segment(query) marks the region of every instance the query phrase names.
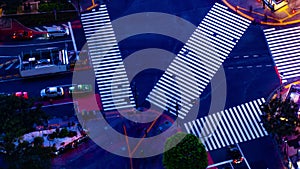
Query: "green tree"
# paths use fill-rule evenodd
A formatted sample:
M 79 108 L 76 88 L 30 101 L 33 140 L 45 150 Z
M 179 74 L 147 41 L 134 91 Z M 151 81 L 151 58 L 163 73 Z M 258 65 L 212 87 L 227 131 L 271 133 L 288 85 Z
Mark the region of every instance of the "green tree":
M 18 12 L 17 11 L 17 7 L 21 5 L 22 4 L 22 0 L 0 0 L 0 5 L 3 4 L 4 6 L 5 12 L 6 10 L 6 14 L 10 14 Z
M 26 166 L 29 168 L 36 168 L 40 165 L 40 169 L 45 168 L 50 162 L 50 149 L 42 147 L 43 142 L 42 138 L 35 138 L 34 143 L 35 146 L 30 146 L 32 145 L 25 141 L 21 139 L 24 134 L 34 131 L 36 125 L 44 125 L 47 119 L 47 115 L 41 109 L 40 105 L 33 109 L 33 101 L 13 96 L 0 95 L 0 133 L 2 136 L 2 140 L 3 146 L 7 152 L 5 158 L 8 162 L 9 168 L 16 169 L 22 169 Z M 18 144 L 14 143 L 18 142 Z
M 41 147 L 43 146 L 44 141 L 43 137 L 35 137 L 34 140 L 34 146 Z
M 163 164 L 166 169 L 205 169 L 208 165 L 207 153 L 204 146 L 196 136 L 191 134 L 188 134 L 180 132 L 167 139 L 166 143 L 165 144 L 165 151 L 163 155 Z
M 51 167 L 51 155 L 52 149 L 51 147 L 31 146 L 25 146 L 25 145 L 21 147 L 23 148 L 19 148 L 19 151 L 15 151 L 9 158 L 12 158 L 9 160 L 13 160 L 14 162 L 9 163 L 9 169 L 50 169 Z
M 14 96 L 10 96 L 0 95 L 0 131 L 4 136 L 4 141 L 7 142 L 11 142 L 15 140 L 26 133 L 30 132 L 35 130 L 34 126 L 37 125 L 43 125 L 45 124 L 48 117 L 41 109 L 40 105 L 35 108 L 31 108 L 33 107 L 33 102 L 34 101 L 21 98 Z
M 263 105 L 262 105 L 261 109 L 263 113 L 261 117 L 261 121 L 265 129 L 279 141 L 280 141 L 283 136 L 286 136 L 298 133 L 296 129 L 298 127 L 300 127 L 300 122 L 297 114 L 299 107 L 297 104 L 292 101 L 288 99 L 284 101 L 278 98 L 276 98 L 267 103 Z

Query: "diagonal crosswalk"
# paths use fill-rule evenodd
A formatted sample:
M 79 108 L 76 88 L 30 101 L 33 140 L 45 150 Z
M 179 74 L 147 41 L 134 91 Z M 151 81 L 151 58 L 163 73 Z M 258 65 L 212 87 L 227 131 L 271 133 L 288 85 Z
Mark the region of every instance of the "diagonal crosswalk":
M 300 33 L 300 26 L 296 26 L 298 27 L 284 28 L 286 29 L 275 28 L 265 29 L 264 32 L 268 45 L 270 51 L 272 55 L 274 61 L 279 73 L 284 76 L 282 76 L 283 83 L 284 82 L 288 80 L 300 76 L 300 41 L 299 37 Z
M 135 105 L 129 82 L 122 59 L 120 52 L 106 6 L 102 4 L 99 8 L 91 10 L 92 12 L 82 14 L 81 19 L 90 53 L 91 59 L 95 73 L 97 83 L 101 97 L 101 102 L 102 102 L 104 111 L 108 111 L 118 109 L 129 108 L 133 108 Z
M 266 131 L 262 125 L 260 116 L 262 113 L 259 106 L 265 102 L 265 98 L 261 98 L 247 103 L 242 104 L 224 111 L 218 112 L 184 124 L 184 128 L 187 132 L 195 135 L 200 138 L 201 142 L 205 145 L 206 149 L 209 151 L 228 146 L 234 144 L 255 139 L 268 135 L 267 131 Z
M 223 62 L 229 54 L 243 34 L 252 21 L 250 21 L 228 11 L 228 8 L 218 3 L 216 3 L 211 9 L 172 62 L 154 88 L 146 99 L 152 104 L 163 110 L 167 110 L 176 116 L 178 109 L 178 117 L 182 119 L 185 117 L 199 96 L 206 87 Z

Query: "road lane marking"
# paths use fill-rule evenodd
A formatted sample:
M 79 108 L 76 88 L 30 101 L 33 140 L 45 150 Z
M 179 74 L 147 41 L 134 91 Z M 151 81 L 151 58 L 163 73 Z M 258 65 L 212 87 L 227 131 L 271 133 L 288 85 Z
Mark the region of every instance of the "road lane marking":
M 61 41 L 52 42 L 40 43 L 29 44 L 19 45 L 0 45 L 0 48 L 9 48 L 7 47 L 13 48 L 20 47 L 35 46 L 39 46 L 48 45 L 61 43 L 72 42 L 72 40 L 63 40 Z
M 0 58 L 17 58 L 19 56 L 0 56 Z
M 6 70 L 10 69 L 15 63 L 14 61 L 13 63 L 12 63 L 7 67 L 4 69 Z
M 40 32 L 44 32 L 44 31 L 37 27 L 33 28 Z
M 75 102 L 65 102 L 63 103 L 57 103 L 49 105 L 42 106 L 42 108 L 45 108 L 49 107 L 58 106 L 70 104 L 73 104 Z M 32 107 L 32 109 L 35 109 L 37 107 Z

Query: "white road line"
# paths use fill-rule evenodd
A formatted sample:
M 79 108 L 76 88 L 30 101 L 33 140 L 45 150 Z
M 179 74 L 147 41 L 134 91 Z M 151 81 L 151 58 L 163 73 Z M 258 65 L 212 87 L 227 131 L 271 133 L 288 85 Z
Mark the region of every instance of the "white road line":
M 0 60 L 2 58 L 18 58 L 18 56 L 0 56 Z
M 61 24 L 65 27 L 68 28 L 68 25 L 65 24 Z
M 9 70 L 16 62 L 11 63 L 7 68 L 6 66 L 5 70 Z
M 0 48 L 16 48 L 20 47 L 35 46 L 39 46 L 48 45 L 62 43 L 66 44 L 65 43 L 67 42 L 71 42 L 73 40 L 65 40 L 61 41 L 52 42 L 40 43 L 29 44 L 19 45 L 0 45 Z
M 64 105 L 69 104 L 73 104 L 73 102 L 66 102 L 64 103 L 60 103 L 49 105 L 42 106 L 42 108 L 50 107 Z M 34 109 L 37 107 L 32 107 Z
M 40 32 L 45 32 L 43 30 L 37 27 L 33 28 Z

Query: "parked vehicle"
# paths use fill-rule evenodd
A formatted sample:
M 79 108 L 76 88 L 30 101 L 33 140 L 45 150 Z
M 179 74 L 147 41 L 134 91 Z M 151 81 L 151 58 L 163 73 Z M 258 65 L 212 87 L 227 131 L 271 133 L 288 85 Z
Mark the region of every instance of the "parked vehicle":
M 25 40 L 32 39 L 33 37 L 33 32 L 31 31 L 17 30 L 19 31 L 15 31 L 12 36 L 11 38 L 14 40 Z
M 43 88 L 40 92 L 41 97 L 44 98 L 51 98 L 62 97 L 64 95 L 64 91 L 62 87 L 56 86 L 58 87 L 48 87 L 44 89 Z

